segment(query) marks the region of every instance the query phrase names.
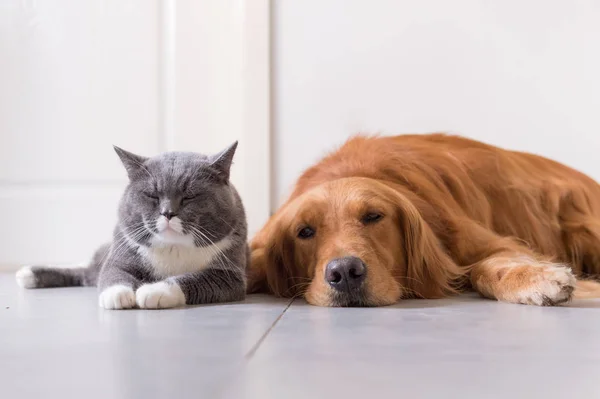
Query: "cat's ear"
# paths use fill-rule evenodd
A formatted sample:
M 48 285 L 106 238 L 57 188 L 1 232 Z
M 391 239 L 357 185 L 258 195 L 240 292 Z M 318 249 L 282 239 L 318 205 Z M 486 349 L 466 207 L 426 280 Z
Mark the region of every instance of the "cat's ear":
M 147 172 L 143 165 L 148 159 L 148 158 L 138 155 L 132 153 L 124 150 L 118 147 L 113 145 L 114 150 L 115 150 L 127 172 L 129 179 L 133 180 L 137 178 L 141 175 Z
M 235 153 L 238 143 L 237 141 L 236 141 L 227 148 L 215 155 L 211 156 L 211 166 L 213 166 L 222 178 L 229 181 L 230 170 L 232 163 L 233 157 Z

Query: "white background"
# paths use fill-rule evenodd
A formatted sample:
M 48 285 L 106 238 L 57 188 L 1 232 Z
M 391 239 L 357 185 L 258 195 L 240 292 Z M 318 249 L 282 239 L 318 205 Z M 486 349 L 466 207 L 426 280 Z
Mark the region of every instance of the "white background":
M 116 204 L 126 182 L 126 175 L 111 145 L 115 144 L 134 152 L 150 156 L 169 149 L 213 153 L 240 140 L 231 177 L 246 203 L 251 231 L 257 229 L 268 216 L 268 149 L 268 60 L 268 2 L 253 0 L 251 9 L 244 0 L 2 0 L 0 4 L 0 206 L 2 213 L 0 227 L 0 268 L 16 268 L 19 264 L 76 262 L 89 258 L 96 247 L 109 239 L 116 220 Z
M 251 231 L 256 231 L 285 196 L 301 171 L 352 134 L 362 131 L 389 134 L 440 131 L 459 133 L 495 144 L 550 156 L 600 179 L 597 154 L 600 144 L 600 2 L 593 1 L 531 0 L 486 1 L 482 0 L 276 0 L 241 0 L 0 0 L 0 208 L 3 214 L 0 230 L 0 268 L 13 268 L 23 263 L 72 262 L 87 258 L 98 244 L 109 239 L 115 220 L 116 202 L 125 183 L 125 175 L 111 148 L 111 143 L 148 156 L 166 150 L 216 151 L 237 139 L 241 141 L 232 176 L 246 203 Z
M 362 131 L 390 134 L 449 131 L 510 148 L 524 150 L 554 158 L 600 179 L 600 41 L 600 1 L 530 0 L 418 0 L 286 0 L 274 2 L 273 51 L 274 80 L 273 84 L 275 188 L 274 203 L 280 203 L 301 171 L 352 134 Z

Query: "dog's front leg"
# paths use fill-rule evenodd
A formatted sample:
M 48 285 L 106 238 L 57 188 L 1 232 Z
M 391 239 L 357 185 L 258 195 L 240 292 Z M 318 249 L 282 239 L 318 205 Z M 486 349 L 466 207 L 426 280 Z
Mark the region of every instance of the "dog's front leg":
M 569 301 L 572 297 L 576 282 L 570 268 L 563 264 L 543 261 L 528 251 L 507 251 L 494 254 L 474 264 L 471 270 L 470 278 L 473 288 L 486 297 L 506 302 L 547 306 L 553 306 Z
M 572 297 L 577 281 L 568 264 L 555 262 L 533 251 L 515 239 L 500 236 L 480 225 L 466 222 L 460 224 L 457 237 L 458 251 L 455 255 L 460 264 L 470 265 L 470 281 L 473 288 L 482 295 L 488 298 L 506 302 L 544 306 L 553 306 L 569 301 Z

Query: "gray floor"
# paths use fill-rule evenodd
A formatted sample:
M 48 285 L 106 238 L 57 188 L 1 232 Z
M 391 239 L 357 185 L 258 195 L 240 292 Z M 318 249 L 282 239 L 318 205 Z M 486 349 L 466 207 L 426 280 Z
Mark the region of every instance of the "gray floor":
M 202 398 L 445 398 L 600 398 L 600 300 L 574 302 L 569 307 L 549 308 L 503 304 L 468 296 L 448 300 L 406 301 L 394 307 L 363 309 L 336 309 L 312 307 L 299 300 L 293 302 L 252 295 L 246 302 L 160 311 L 104 311 L 98 308 L 95 289 L 83 288 L 23 291 L 17 288 L 12 275 L 0 275 L 0 398 L 7 398 Z

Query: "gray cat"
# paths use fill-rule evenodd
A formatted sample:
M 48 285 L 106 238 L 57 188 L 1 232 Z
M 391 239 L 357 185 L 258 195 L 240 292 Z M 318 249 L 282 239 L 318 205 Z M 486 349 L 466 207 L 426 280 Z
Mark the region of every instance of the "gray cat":
M 70 269 L 35 266 L 22 267 L 17 273 L 17 282 L 24 288 L 39 288 L 73 286 L 99 286 L 99 306 L 108 309 L 147 308 L 169 308 L 187 304 L 195 304 L 242 300 L 245 296 L 245 271 L 249 257 L 245 211 L 238 193 L 229 180 L 230 167 L 238 142 L 216 155 L 208 156 L 194 153 L 172 152 L 149 158 L 136 155 L 115 147 L 129 177 L 129 182 L 121 200 L 118 213 L 119 220 L 114 231 L 112 243 L 101 247 L 95 254 L 89 267 Z

